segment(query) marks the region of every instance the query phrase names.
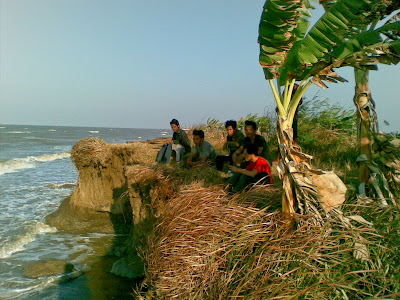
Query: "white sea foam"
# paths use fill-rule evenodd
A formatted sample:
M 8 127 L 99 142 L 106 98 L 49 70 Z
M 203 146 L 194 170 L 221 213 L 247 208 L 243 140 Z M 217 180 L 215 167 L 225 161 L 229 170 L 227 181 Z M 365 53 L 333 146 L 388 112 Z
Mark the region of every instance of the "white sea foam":
M 8 257 L 17 252 L 23 250 L 26 245 L 34 241 L 37 235 L 49 233 L 53 233 L 57 231 L 57 229 L 46 224 L 38 221 L 34 221 L 33 223 L 27 224 L 23 229 L 21 234 L 15 236 L 10 238 L 5 244 L 1 246 L 0 251 L 0 258 L 4 258 Z
M 73 183 L 59 183 L 47 184 L 46 187 L 58 189 L 73 188 L 77 185 L 76 184 L 75 182 Z
M 57 130 L 54 129 L 50 129 L 47 131 L 53 132 Z
M 0 127 L 0 129 L 5 129 L 7 127 Z
M 91 133 L 99 133 L 99 131 L 88 131 Z
M 35 168 L 34 167 L 36 166 L 34 164 L 23 160 L 24 159 L 17 159 L 8 161 L 2 162 L 0 162 L 0 175 L 2 175 L 8 173 L 12 173 L 16 172 L 21 169 Z
M 47 154 L 43 155 L 34 157 L 29 157 L 29 159 L 31 159 L 35 161 L 42 162 L 52 161 L 69 157 L 71 156 L 71 154 L 67 152 L 63 152 L 65 153 L 61 153 Z
M 60 153 L 46 154 L 38 156 L 31 156 L 24 158 L 18 158 L 11 160 L 3 162 L 0 162 L 0 175 L 2 175 L 6 173 L 12 173 L 22 169 L 33 168 L 35 167 L 35 162 L 47 162 L 65 158 L 70 157 L 71 154 L 67 152 L 63 152 L 65 153 Z
M 21 134 L 26 133 L 32 133 L 29 131 L 9 131 L 5 133 Z

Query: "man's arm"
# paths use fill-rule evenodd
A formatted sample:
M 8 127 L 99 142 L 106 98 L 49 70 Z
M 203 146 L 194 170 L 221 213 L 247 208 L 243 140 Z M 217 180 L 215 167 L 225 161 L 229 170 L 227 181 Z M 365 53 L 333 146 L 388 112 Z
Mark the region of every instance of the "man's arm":
M 207 160 L 207 157 L 202 157 L 201 160 L 200 160 L 196 162 L 192 162 L 192 164 L 193 166 L 206 164 Z
M 199 156 L 199 155 L 197 152 L 195 153 L 188 158 L 187 163 L 190 167 L 191 166 L 195 165 L 196 161 L 194 164 L 193 159 L 197 159 Z
M 182 131 L 181 138 L 181 144 L 184 146 L 190 146 L 190 141 L 186 132 L 184 131 Z
M 238 157 L 243 151 L 244 147 L 242 146 L 240 146 L 234 153 L 232 156 L 232 159 L 235 164 L 238 163 Z
M 235 166 L 229 166 L 230 170 L 234 172 L 237 172 L 250 177 L 254 177 L 258 174 L 258 170 L 254 169 L 250 171 L 245 169 L 239 168 Z

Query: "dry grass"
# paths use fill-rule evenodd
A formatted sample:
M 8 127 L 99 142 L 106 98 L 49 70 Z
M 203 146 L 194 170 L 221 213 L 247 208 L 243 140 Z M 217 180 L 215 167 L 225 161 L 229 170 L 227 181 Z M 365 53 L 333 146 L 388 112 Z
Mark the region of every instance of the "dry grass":
M 105 165 L 106 163 L 111 157 L 112 152 L 109 144 L 98 138 L 84 138 L 74 145 L 71 154 L 71 158 L 78 170 L 85 167 L 92 165 Z
M 134 151 L 138 153 L 138 155 L 135 155 L 133 158 L 132 164 L 138 164 L 146 166 L 152 166 L 156 165 L 156 162 L 155 162 L 157 154 L 164 142 L 164 139 L 157 139 L 150 143 L 148 142 L 135 142 L 130 144 L 133 146 Z
M 382 257 L 392 257 L 395 253 L 384 245 L 387 238 L 378 230 L 356 222 L 350 227 L 344 228 L 342 222 L 334 217 L 322 227 L 309 224 L 305 218 L 301 227 L 294 229 L 282 221 L 279 211 L 272 212 L 271 209 L 278 200 L 279 191 L 272 187 L 256 187 L 248 193 L 229 197 L 220 186 L 206 187 L 199 183 L 184 186 L 177 196 L 169 200 L 160 215 L 159 223 L 149 241 L 149 247 L 144 254 L 147 264 L 145 284 L 148 288 L 147 297 L 157 299 L 359 299 L 378 297 L 383 295 L 394 297 L 399 291 L 399 279 L 393 279 L 399 267 L 393 265 L 393 258 L 382 261 Z M 369 208 L 356 204 L 345 207 L 348 215 L 356 214 L 362 209 L 371 217 L 382 214 L 381 209 L 375 205 Z M 353 254 L 360 242 L 366 246 L 370 253 L 367 261 L 356 260 Z M 276 195 L 271 204 L 263 209 L 256 208 L 256 203 L 267 194 Z M 398 229 L 390 231 L 397 235 Z

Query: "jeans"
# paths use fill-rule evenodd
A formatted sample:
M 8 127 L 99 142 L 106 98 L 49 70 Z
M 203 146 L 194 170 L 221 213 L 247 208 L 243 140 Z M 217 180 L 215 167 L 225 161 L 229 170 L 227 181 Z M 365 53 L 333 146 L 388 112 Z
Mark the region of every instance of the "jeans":
M 168 163 L 170 162 L 171 154 L 172 156 L 172 151 L 176 151 L 176 162 L 180 161 L 184 153 L 184 148 L 182 145 L 178 144 L 174 144 L 170 143 L 170 144 L 165 145 L 164 144 L 160 150 L 156 159 L 157 162 Z

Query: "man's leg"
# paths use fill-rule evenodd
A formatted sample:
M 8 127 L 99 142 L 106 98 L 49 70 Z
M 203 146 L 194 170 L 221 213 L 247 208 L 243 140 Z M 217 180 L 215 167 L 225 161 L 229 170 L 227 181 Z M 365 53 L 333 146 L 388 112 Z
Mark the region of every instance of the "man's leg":
M 220 172 L 223 168 L 224 163 L 228 161 L 229 163 L 230 159 L 229 156 L 222 155 L 218 155 L 216 158 L 216 166 L 217 170 L 220 170 Z
M 163 160 L 164 163 L 169 163 L 170 161 L 171 156 L 172 152 L 172 144 L 169 144 L 168 143 L 167 148 L 164 155 Z
M 176 152 L 176 162 L 179 162 L 180 161 L 183 154 L 183 149 L 182 145 L 178 144 L 172 144 L 172 150 Z
M 167 145 L 163 145 L 160 150 L 157 156 L 156 161 L 157 162 L 163 162 L 164 156 L 165 156 L 165 152 L 167 148 Z
M 234 172 L 233 176 L 230 178 L 229 182 L 230 190 L 233 190 L 235 186 L 239 180 L 239 179 L 242 174 L 237 172 Z
M 240 176 L 235 186 L 234 185 L 234 190 L 235 192 L 239 192 L 245 189 L 249 184 L 257 182 L 255 181 L 257 180 L 253 177 L 252 177 L 238 173 L 240 174 Z

